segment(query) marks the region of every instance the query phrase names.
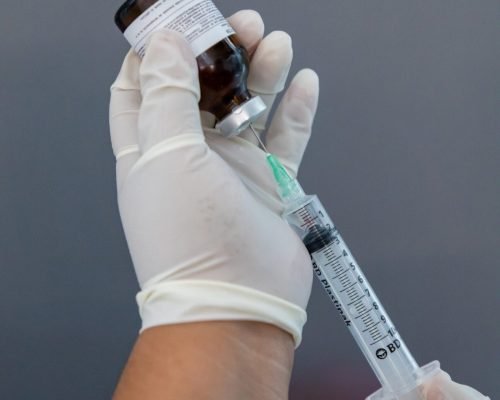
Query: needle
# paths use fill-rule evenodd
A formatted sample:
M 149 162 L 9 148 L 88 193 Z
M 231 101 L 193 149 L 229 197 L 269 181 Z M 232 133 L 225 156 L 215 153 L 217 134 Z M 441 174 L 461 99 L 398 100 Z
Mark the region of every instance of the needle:
M 267 153 L 269 153 L 266 147 L 262 141 L 259 135 L 256 131 L 252 125 L 249 125 L 249 127 L 257 139 L 259 143 L 263 150 Z

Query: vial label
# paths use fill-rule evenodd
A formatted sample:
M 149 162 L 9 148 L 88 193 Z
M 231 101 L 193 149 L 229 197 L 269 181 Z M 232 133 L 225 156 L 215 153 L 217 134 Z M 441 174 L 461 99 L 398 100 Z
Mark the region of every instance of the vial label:
M 190 44 L 195 55 L 198 56 L 217 43 L 235 32 L 211 0 L 159 0 L 141 14 L 124 32 L 125 37 L 140 57 L 144 57 L 147 40 L 153 32 L 164 28 L 176 31 L 183 34 Z

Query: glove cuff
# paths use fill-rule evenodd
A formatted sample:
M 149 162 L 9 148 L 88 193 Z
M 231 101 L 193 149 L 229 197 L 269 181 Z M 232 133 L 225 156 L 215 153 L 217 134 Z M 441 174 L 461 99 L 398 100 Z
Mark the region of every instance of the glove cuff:
M 155 283 L 141 291 L 136 297 L 142 322 L 141 334 L 144 330 L 155 326 L 193 322 L 212 321 L 253 321 L 266 323 L 274 325 L 293 335 L 296 349 L 300 344 L 302 337 L 302 330 L 307 318 L 307 313 L 301 307 L 277 297 L 248 287 L 217 281 L 195 280 L 183 280 L 181 281 L 159 282 Z

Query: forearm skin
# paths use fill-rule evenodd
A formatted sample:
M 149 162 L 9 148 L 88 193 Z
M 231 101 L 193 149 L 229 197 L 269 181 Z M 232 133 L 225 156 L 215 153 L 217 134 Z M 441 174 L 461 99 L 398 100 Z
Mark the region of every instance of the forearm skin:
M 254 322 L 228 321 L 230 322 L 207 322 L 162 326 L 146 330 L 139 336 L 117 387 L 113 400 L 265 400 L 287 400 L 294 353 L 294 342 L 289 334 L 271 325 Z

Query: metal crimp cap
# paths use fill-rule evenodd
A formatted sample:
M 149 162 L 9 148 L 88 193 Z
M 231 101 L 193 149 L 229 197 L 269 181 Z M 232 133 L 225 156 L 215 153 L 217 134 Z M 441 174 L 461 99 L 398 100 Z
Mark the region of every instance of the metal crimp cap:
M 254 122 L 266 111 L 267 107 L 263 100 L 257 96 L 240 105 L 232 111 L 232 113 L 227 116 L 216 125 L 216 129 L 219 129 L 223 137 L 229 138 L 241 134 L 250 124 Z

